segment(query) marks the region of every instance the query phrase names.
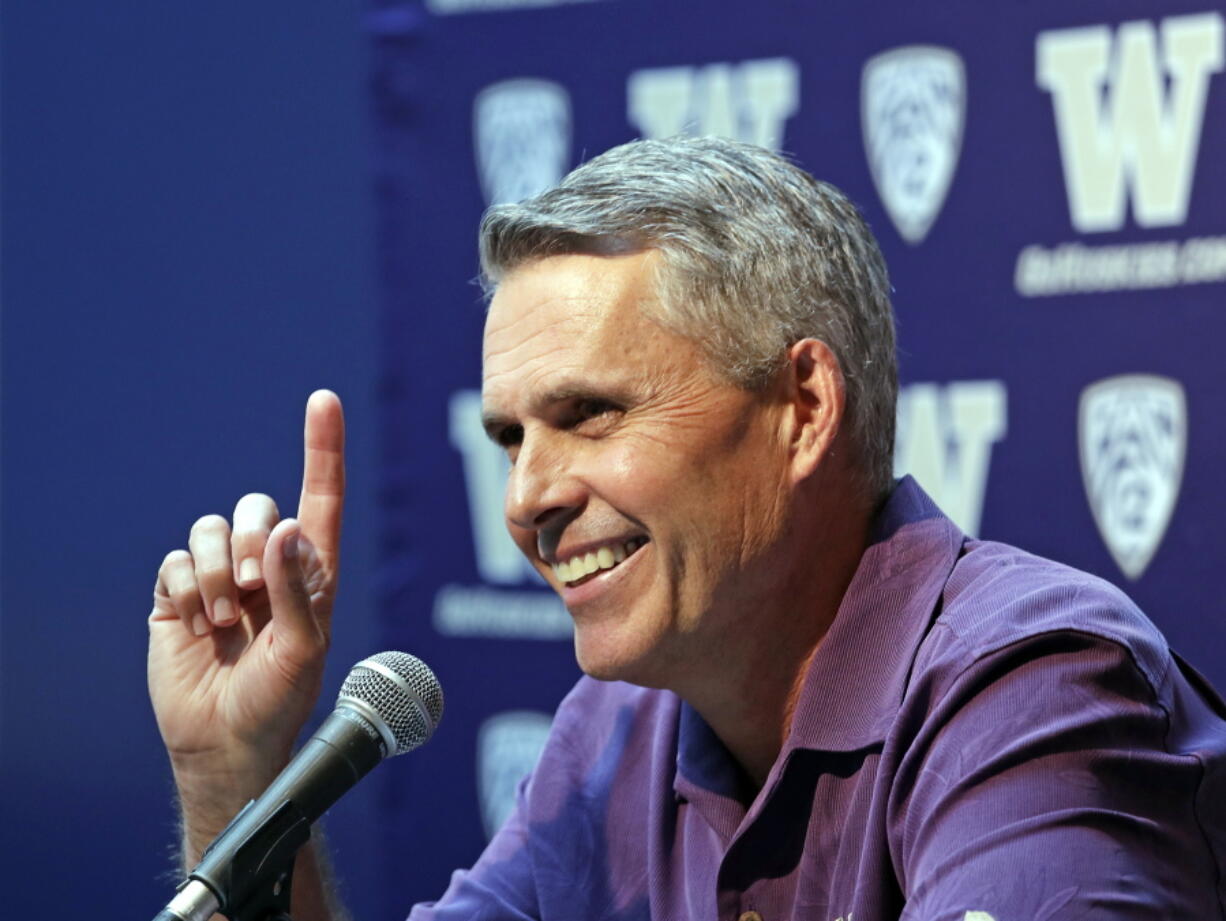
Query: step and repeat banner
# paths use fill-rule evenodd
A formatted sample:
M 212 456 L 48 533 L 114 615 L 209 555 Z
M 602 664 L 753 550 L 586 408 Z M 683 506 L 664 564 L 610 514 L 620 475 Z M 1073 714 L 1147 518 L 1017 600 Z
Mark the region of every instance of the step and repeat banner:
M 1226 560 L 1226 505 L 1218 484 L 1226 445 L 1226 50 L 1223 10 L 1192 2 L 977 3 L 618 0 L 429 0 L 375 5 L 366 22 L 372 41 L 381 284 L 381 627 L 387 647 L 411 650 L 433 665 L 446 688 L 447 712 L 436 740 L 398 769 L 386 789 L 388 916 L 442 892 L 453 867 L 469 865 L 509 810 L 518 781 L 530 770 L 560 698 L 576 679 L 568 614 L 519 556 L 504 531 L 501 508 L 506 462 L 479 427 L 480 345 L 484 308 L 477 285 L 476 228 L 485 206 L 535 194 L 587 158 L 626 140 L 686 133 L 727 135 L 781 150 L 852 196 L 870 221 L 891 267 L 901 343 L 896 471 L 912 473 L 966 532 L 1017 544 L 1112 579 L 1139 601 L 1182 653 L 1220 686 L 1226 686 L 1226 612 L 1217 575 Z

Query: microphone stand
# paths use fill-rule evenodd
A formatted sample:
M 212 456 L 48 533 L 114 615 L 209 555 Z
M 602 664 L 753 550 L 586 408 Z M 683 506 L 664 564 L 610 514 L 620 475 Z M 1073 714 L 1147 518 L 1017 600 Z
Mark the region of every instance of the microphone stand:
M 273 883 L 257 890 L 245 903 L 226 915 L 232 921 L 292 921 L 289 911 L 292 886 L 293 863 L 292 859 L 280 873 L 276 874 Z
M 289 914 L 294 860 L 298 850 L 310 839 L 310 823 L 294 801 L 286 798 L 271 816 L 255 822 L 249 821 L 247 814 L 256 801 L 250 801 L 202 855 L 201 860 L 168 906 L 153 921 L 205 921 L 219 911 L 231 921 L 293 921 Z M 221 855 L 213 853 L 217 843 L 226 837 L 226 832 L 244 824 L 252 827 L 238 846 Z M 227 893 L 229 900 L 239 903 L 223 905 L 219 893 Z
M 398 754 L 419 746 L 431 735 L 442 712 L 442 693 L 434 674 L 418 659 L 403 653 L 385 652 L 357 663 L 344 684 L 336 708 L 258 799 L 250 800 L 204 851 L 199 862 L 155 921 L 208 921 L 218 911 L 233 921 L 292 921 L 289 914 L 293 865 L 296 853 L 310 839 L 312 823 L 388 754 Z
M 223 914 L 232 921 L 293 921 L 289 913 L 292 878 L 292 866 L 277 876 L 275 883 L 254 896 L 242 905 Z M 219 902 L 215 894 L 205 885 L 194 879 L 189 879 L 180 888 L 180 895 L 170 905 L 157 915 L 154 921 L 206 921 L 219 911 Z

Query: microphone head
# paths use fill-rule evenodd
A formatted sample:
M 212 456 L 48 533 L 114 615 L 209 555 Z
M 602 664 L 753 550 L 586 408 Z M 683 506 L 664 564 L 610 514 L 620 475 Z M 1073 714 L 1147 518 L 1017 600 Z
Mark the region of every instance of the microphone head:
M 338 706 L 355 706 L 368 717 L 375 717 L 380 725 L 375 726 L 388 744 L 388 755 L 402 754 L 419 746 L 429 739 L 441 719 L 444 703 L 441 685 L 429 667 L 418 658 L 403 652 L 386 651 L 367 658 L 356 664 L 343 683 L 337 702 Z

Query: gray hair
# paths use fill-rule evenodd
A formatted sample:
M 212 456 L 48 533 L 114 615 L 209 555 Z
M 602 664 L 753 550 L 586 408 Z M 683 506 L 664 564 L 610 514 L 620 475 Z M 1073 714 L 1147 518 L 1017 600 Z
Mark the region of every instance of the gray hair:
M 702 344 L 716 371 L 745 389 L 761 389 L 784 364 L 789 346 L 809 336 L 825 343 L 837 357 L 843 375 L 852 436 L 870 495 L 878 499 L 891 489 L 897 372 L 894 326 L 887 270 L 877 243 L 856 208 L 836 188 L 815 179 L 780 156 L 758 147 L 720 138 L 680 137 L 624 143 L 574 170 L 555 187 L 523 202 L 489 208 L 479 229 L 482 282 L 488 295 L 516 267 L 553 255 L 658 250 L 664 263 L 657 281 L 659 323 Z

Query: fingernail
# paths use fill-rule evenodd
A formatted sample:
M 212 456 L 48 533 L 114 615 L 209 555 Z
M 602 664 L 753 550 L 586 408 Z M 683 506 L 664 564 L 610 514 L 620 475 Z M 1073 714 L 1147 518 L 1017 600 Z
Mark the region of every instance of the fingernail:
M 221 597 L 215 600 L 213 608 L 213 618 L 215 623 L 220 626 L 228 626 L 236 619 L 233 605 L 230 599 L 226 597 Z
M 260 563 L 253 557 L 249 557 L 241 561 L 239 573 L 240 581 L 245 582 L 251 582 L 260 579 Z
M 283 542 L 283 556 L 287 559 L 293 559 L 297 558 L 299 550 L 298 543 L 299 535 L 297 531 L 287 535 Z
M 209 624 L 207 619 L 204 614 L 199 613 L 194 616 L 192 624 L 192 630 L 195 636 L 203 636 L 209 634 Z

